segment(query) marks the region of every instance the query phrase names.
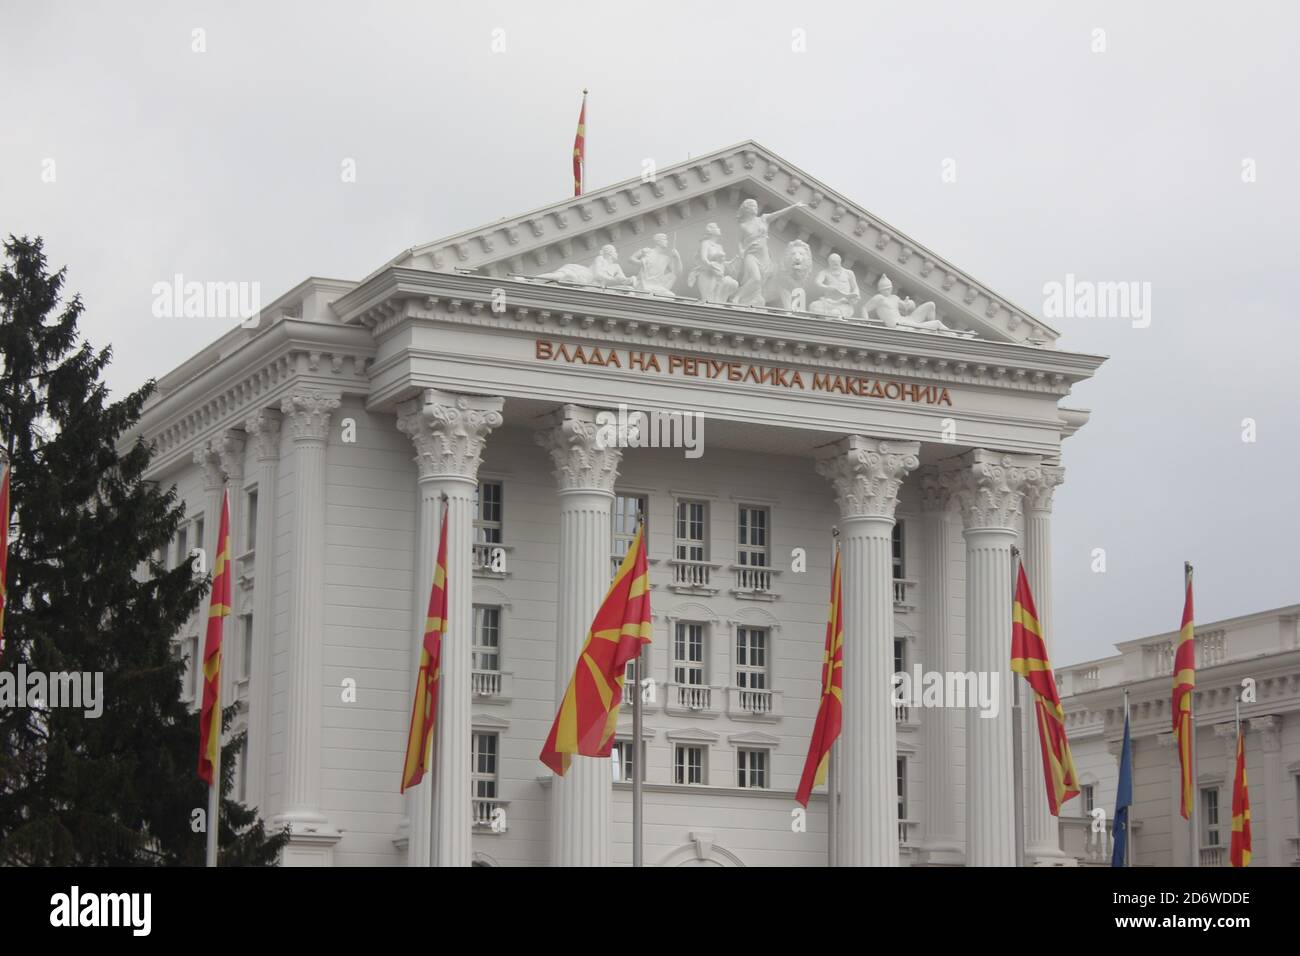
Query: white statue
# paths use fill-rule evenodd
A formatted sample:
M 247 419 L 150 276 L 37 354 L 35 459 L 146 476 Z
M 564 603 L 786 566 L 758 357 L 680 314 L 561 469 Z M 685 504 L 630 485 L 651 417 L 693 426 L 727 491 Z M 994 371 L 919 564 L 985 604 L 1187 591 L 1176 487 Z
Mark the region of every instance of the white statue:
M 807 242 L 796 238 L 787 243 L 779 265 L 769 275 L 763 286 L 763 299 L 769 305 L 779 302 L 782 309 L 789 311 L 806 311 L 804 284 L 811 273 L 813 264 L 812 251 Z
M 739 284 L 736 279 L 726 273 L 733 260 L 727 260 L 719 226 L 712 222 L 707 224 L 705 236 L 701 239 L 697 255 L 698 263 L 688 276 L 687 281 L 688 287 L 694 288 L 698 286 L 700 301 L 718 303 L 726 302 L 735 293 Z
M 740 250 L 737 261 L 739 286 L 734 301 L 739 305 L 763 307 L 766 303 L 764 292 L 764 282 L 774 273 L 768 242 L 769 223 L 773 219 L 795 208 L 806 206 L 802 201 L 771 213 L 759 215 L 757 200 L 747 199 L 740 204 L 737 215 L 741 237 Z
M 618 252 L 612 244 L 605 244 L 600 250 L 591 267 L 575 264 L 567 264 L 552 272 L 540 274 L 533 278 L 559 282 L 566 284 L 593 285 L 603 288 L 613 286 L 631 286 L 632 280 L 626 276 L 618 262 Z
M 893 285 L 887 275 L 882 275 L 877 285 L 878 293 L 868 300 L 863 310 L 863 317 L 874 311 L 887 328 L 899 327 L 952 333 L 952 330 L 935 317 L 935 306 L 933 302 L 925 302 L 918 306 L 910 298 L 902 299 L 893 292 Z
M 828 267 L 818 273 L 814 281 L 815 288 L 823 293 L 809 305 L 809 311 L 815 314 L 833 316 L 840 319 L 851 318 L 856 310 L 861 297 L 855 274 L 849 269 L 843 267 L 841 255 L 833 252 L 828 259 Z
M 630 257 L 630 261 L 638 265 L 640 270 L 634 281 L 634 287 L 640 291 L 660 295 L 674 295 L 674 287 L 678 277 L 683 271 L 681 258 L 675 247 L 670 249 L 667 234 L 660 233 L 654 236 L 655 246 L 640 249 Z

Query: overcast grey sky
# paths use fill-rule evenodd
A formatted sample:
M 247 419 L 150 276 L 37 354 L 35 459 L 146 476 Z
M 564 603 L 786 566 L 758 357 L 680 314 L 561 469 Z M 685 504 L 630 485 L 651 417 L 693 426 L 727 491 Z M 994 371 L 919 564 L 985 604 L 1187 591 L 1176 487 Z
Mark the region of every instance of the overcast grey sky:
M 1128 319 L 1054 319 L 1063 347 L 1112 357 L 1066 404 L 1093 409 L 1092 423 L 1065 445 L 1066 483 L 1056 497 L 1053 655 L 1059 665 L 1110 654 L 1112 643 L 1177 628 L 1184 558 L 1197 564 L 1197 617 L 1201 622 L 1300 601 L 1295 552 L 1300 520 L 1294 281 L 1300 201 L 1297 177 L 1298 5 L 1290 3 L 831 3 L 274 3 L 0 3 L 0 232 L 44 235 L 52 264 L 70 266 L 69 286 L 87 299 L 84 333 L 117 351 L 109 381 L 119 391 L 168 371 L 231 325 L 228 321 L 152 318 L 152 285 L 179 273 L 199 280 L 260 282 L 265 303 L 309 275 L 359 279 L 406 247 L 561 199 L 571 191 L 570 153 L 581 87 L 590 86 L 588 189 L 639 174 L 643 157 L 662 165 L 752 137 L 863 205 L 1029 311 L 1042 315 L 1044 283 L 1065 279 L 1151 282 L 1151 326 L 1136 329 Z M 1106 573 L 1091 570 L 1093 548 L 1106 548 Z M 1242 419 L 1257 421 L 1257 441 L 1242 442 Z M 341 163 L 356 161 L 356 183 L 341 182 Z M 943 160 L 956 160 L 957 182 L 941 180 Z M 807 52 L 792 51 L 793 30 L 805 30 Z M 206 52 L 193 52 L 195 28 L 205 31 Z M 1243 182 L 1243 161 L 1253 161 L 1255 182 Z

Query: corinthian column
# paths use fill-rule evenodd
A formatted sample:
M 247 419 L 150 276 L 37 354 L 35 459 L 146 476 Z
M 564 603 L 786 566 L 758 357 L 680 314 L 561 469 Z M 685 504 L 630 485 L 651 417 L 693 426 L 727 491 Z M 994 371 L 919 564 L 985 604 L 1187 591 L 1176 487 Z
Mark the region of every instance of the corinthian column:
M 264 408 L 245 419 L 244 429 L 257 461 L 257 488 L 259 504 L 254 531 L 256 541 L 264 550 L 260 561 L 254 556 L 253 660 L 250 667 L 248 751 L 247 765 L 249 778 L 246 793 L 248 805 L 261 808 L 264 817 L 268 811 L 266 783 L 270 733 L 273 601 L 275 493 L 280 450 L 280 412 Z
M 1273 867 L 1282 865 L 1282 854 L 1281 765 L 1281 730 L 1282 718 L 1272 715 L 1250 718 L 1248 724 L 1249 730 L 1259 732 L 1263 754 L 1262 801 L 1258 802 L 1263 812 L 1251 814 L 1264 821 L 1264 849 L 1262 864 Z M 1249 751 L 1249 736 L 1246 744 Z M 1235 754 L 1234 750 L 1234 771 L 1235 775 Z
M 1044 465 L 1026 482 L 1024 504 L 1024 563 L 1037 611 L 1044 643 L 1051 657 L 1053 628 L 1052 617 L 1051 514 L 1054 491 L 1064 480 L 1064 469 L 1056 465 Z M 1025 779 L 1025 861 L 1027 865 L 1061 865 L 1066 858 L 1059 845 L 1059 821 L 1050 811 L 1042 766 L 1041 745 L 1031 690 L 1027 682 L 1017 676 L 1015 683 L 1021 702 L 1022 724 L 1022 763 Z
M 469 866 L 471 862 L 471 748 L 472 545 L 475 494 L 482 450 L 490 432 L 502 423 L 502 398 L 459 395 L 426 388 L 421 397 L 397 408 L 397 428 L 413 440 L 417 470 L 417 526 L 412 618 L 412 666 L 407 702 L 409 707 L 413 697 L 434 570 L 441 516 L 440 498 L 447 497 L 447 628 L 442 638 L 439 695 L 434 734 L 432 774 L 407 792 L 408 833 L 408 866 Z
M 610 515 L 621 450 L 598 441 L 594 410 L 568 405 L 552 416 L 536 440 L 551 456 L 560 499 L 560 540 L 556 624 L 555 701 L 557 711 L 567 689 L 593 619 L 609 586 L 611 543 Z M 551 861 L 554 866 L 610 866 L 611 777 L 607 760 L 575 756 L 566 775 L 552 780 Z
M 324 584 L 325 510 L 325 460 L 331 415 L 341 404 L 340 395 L 301 390 L 282 399 L 283 420 L 293 445 L 293 545 L 290 557 L 284 806 L 278 820 L 290 827 L 291 837 L 283 862 L 292 865 L 321 865 L 329 862 L 329 848 L 339 837 L 320 810 L 320 778 L 323 660 L 322 635 Z
M 924 621 L 927 634 L 927 664 L 938 671 L 958 672 L 957 643 L 953 638 L 951 579 L 954 547 L 951 540 L 948 511 L 951 500 L 951 479 L 928 467 L 920 476 L 922 519 Z M 925 756 L 926 802 L 927 814 L 924 843 L 928 861 L 933 864 L 960 864 L 963 860 L 963 848 L 957 836 L 955 805 L 954 757 L 956 716 L 952 709 L 940 707 L 925 713 L 922 723 Z
M 894 633 L 891 540 L 898 492 L 904 477 L 918 466 L 919 442 L 888 441 L 851 435 L 825 450 L 815 465 L 818 472 L 833 484 L 841 513 L 842 609 L 844 625 L 843 678 L 845 699 L 840 784 L 844 798 L 838 863 L 845 866 L 895 866 L 899 863 L 896 779 L 896 729 L 891 701 Z
M 994 716 L 983 716 L 980 707 L 968 706 L 966 721 L 967 864 L 973 866 L 1015 866 L 1016 860 L 1012 723 L 1013 675 L 1009 668 L 1013 577 L 1011 549 L 1015 542 L 1026 480 L 1038 474 L 1040 459 L 1035 456 L 997 454 L 978 448 L 952 461 L 947 472 L 954 476 L 954 490 L 963 518 L 966 547 L 966 574 L 967 669 L 994 691 Z

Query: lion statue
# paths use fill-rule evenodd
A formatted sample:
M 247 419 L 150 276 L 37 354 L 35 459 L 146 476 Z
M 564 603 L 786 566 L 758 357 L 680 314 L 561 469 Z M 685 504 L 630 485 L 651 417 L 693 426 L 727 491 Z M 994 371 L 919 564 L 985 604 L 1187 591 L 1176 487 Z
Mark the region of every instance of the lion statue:
M 793 293 L 796 288 L 803 292 L 803 286 L 811 273 L 813 262 L 812 252 L 808 242 L 797 239 L 788 242 L 778 267 L 764 282 L 763 295 L 767 306 L 773 306 L 779 300 L 781 308 L 788 311 L 795 305 Z M 802 300 L 797 304 L 800 310 L 806 310 L 806 304 Z

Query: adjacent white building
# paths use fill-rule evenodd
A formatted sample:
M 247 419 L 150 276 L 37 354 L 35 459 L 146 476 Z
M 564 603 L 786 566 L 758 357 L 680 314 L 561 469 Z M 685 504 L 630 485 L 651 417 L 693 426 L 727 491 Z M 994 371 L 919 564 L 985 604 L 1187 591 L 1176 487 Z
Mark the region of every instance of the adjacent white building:
M 630 863 L 630 785 L 605 761 L 579 758 L 567 778 L 554 779 L 537 758 L 616 558 L 628 544 L 639 509 L 647 515 L 655 633 L 647 661 L 645 861 L 659 865 L 825 865 L 828 801 L 819 790 L 802 820 L 792 801 L 817 710 L 834 527 L 841 533 L 847 639 L 838 855 L 840 863 L 1012 865 L 1016 857 L 1009 645 L 1013 546 L 1020 545 L 1050 637 L 1052 492 L 1063 479 L 1062 444 L 1089 416 L 1061 403 L 1103 360 L 1057 348 L 1057 332 L 912 239 L 758 144 L 747 142 L 629 181 L 408 250 L 358 282 L 309 278 L 163 379 L 139 431 L 157 444 L 152 478 L 177 485 L 191 516 L 169 560 L 214 543 L 222 485 L 231 488 L 237 585 L 224 671 L 251 742 L 237 779 L 241 796 L 294 834 L 284 862 L 303 865 L 593 865 Z M 399 781 L 443 494 L 449 502 L 449 610 L 434 777 L 401 797 Z M 919 664 L 927 671 L 1000 673 L 993 718 L 971 709 L 894 708 L 890 676 Z M 619 408 L 703 416 L 702 448 L 607 446 L 595 416 Z M 1069 863 L 1040 787 L 1028 787 L 1023 837 L 1030 862 Z M 195 658 L 200 620 L 177 637 L 177 652 Z M 623 708 L 618 753 L 631 756 L 630 707 Z M 1157 846 L 1144 811 L 1143 846 Z
M 1196 626 L 1196 720 L 1197 866 L 1228 866 L 1237 734 L 1238 697 L 1243 727 L 1252 830 L 1252 866 L 1300 866 L 1300 634 L 1300 604 Z M 1065 668 L 1058 676 L 1082 792 L 1061 820 L 1063 846 L 1085 863 L 1110 861 L 1109 833 L 1093 833 L 1091 810 L 1102 808 L 1107 822 L 1113 813 L 1127 692 L 1133 753 L 1133 865 L 1190 866 L 1193 841 L 1180 811 L 1178 752 L 1172 740 L 1172 665 L 1176 631 L 1117 644 L 1118 655 Z

